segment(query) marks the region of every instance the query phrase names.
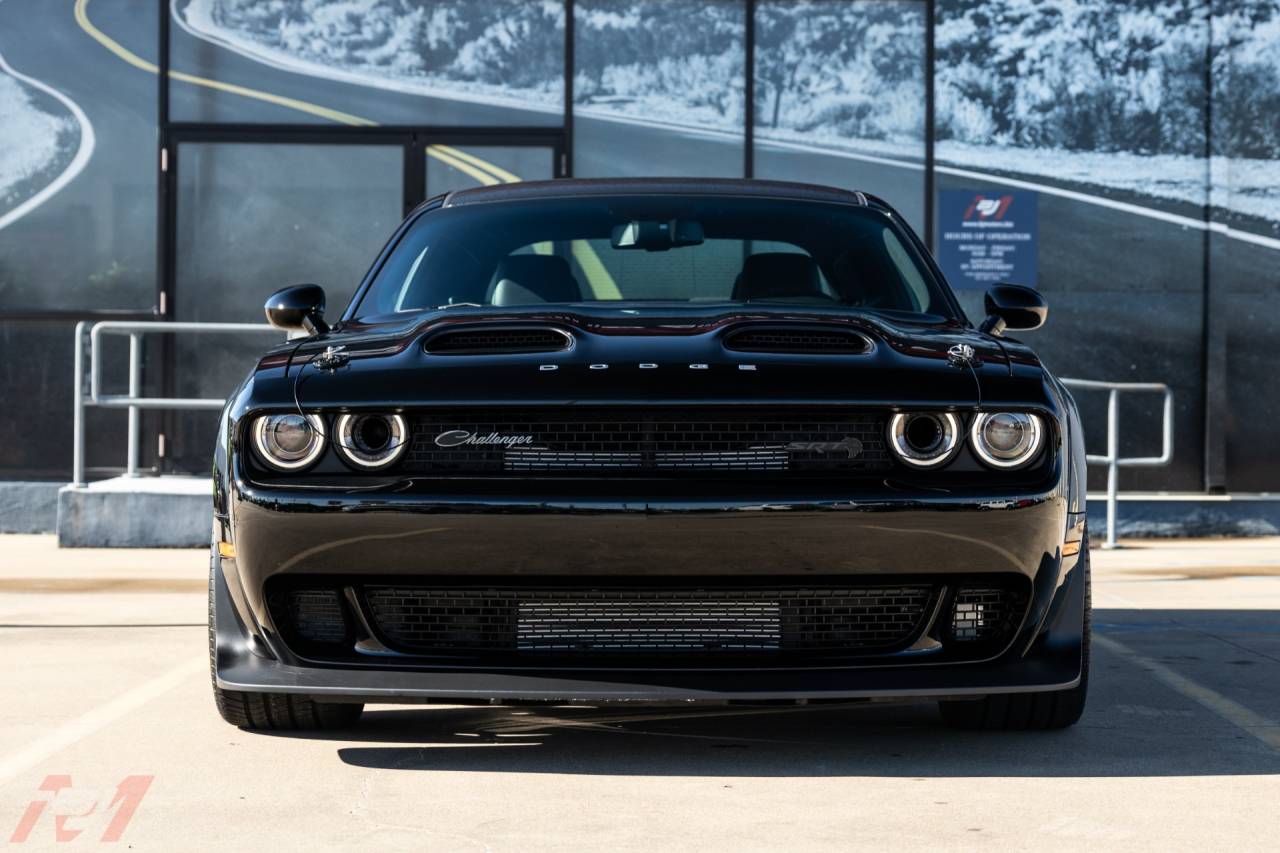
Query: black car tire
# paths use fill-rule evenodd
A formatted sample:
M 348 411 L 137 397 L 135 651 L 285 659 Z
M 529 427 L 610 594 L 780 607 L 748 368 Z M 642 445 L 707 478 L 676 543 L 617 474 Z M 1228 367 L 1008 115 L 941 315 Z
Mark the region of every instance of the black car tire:
M 214 668 L 216 659 L 214 602 L 215 598 L 216 556 L 211 558 L 208 604 L 208 628 L 210 671 L 215 704 L 220 715 L 227 722 L 245 730 L 326 730 L 346 728 L 355 724 L 361 717 L 364 705 L 360 703 L 331 703 L 317 702 L 307 695 L 275 693 L 251 693 L 226 690 L 218 687 Z
M 979 730 L 1051 730 L 1065 728 L 1075 724 L 1083 714 L 1087 696 L 1091 638 L 1091 572 L 1087 532 L 1081 546 L 1084 585 L 1084 602 L 1081 677 L 1078 686 L 1065 690 L 993 695 L 977 700 L 948 700 L 939 702 L 943 722 L 952 727 Z

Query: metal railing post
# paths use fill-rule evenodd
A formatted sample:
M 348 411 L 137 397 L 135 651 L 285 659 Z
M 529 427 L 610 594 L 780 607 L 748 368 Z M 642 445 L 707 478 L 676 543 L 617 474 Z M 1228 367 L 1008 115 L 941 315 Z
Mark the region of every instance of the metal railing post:
M 138 406 L 133 405 L 128 408 L 128 439 L 126 476 L 138 477 L 140 434 L 140 419 L 141 411 Z M 141 335 L 135 332 L 129 334 L 129 374 L 128 395 L 131 400 L 141 397 Z
M 85 411 L 89 407 L 128 409 L 128 419 L 126 476 L 138 476 L 140 467 L 141 417 L 143 410 L 219 411 L 226 404 L 222 398 L 169 398 L 144 396 L 142 384 L 143 335 L 150 333 L 185 334 L 239 334 L 249 332 L 279 335 L 280 331 L 266 324 L 182 322 L 82 321 L 77 324 L 74 357 L 73 462 L 73 485 L 86 485 Z M 100 338 L 110 334 L 129 336 L 128 394 L 120 395 L 104 394 L 102 388 Z M 86 372 L 89 391 L 86 395 Z
M 1107 468 L 1107 532 L 1103 547 L 1109 549 L 1119 547 L 1117 543 L 1118 483 L 1120 467 L 1151 467 L 1168 465 L 1171 460 L 1173 451 L 1173 404 L 1172 391 L 1163 383 L 1114 382 L 1065 378 L 1061 378 L 1061 383 L 1069 388 L 1085 390 L 1105 390 L 1109 392 L 1107 408 L 1107 455 L 1086 454 L 1087 464 L 1105 464 Z M 1162 421 L 1162 451 L 1159 457 L 1135 457 L 1121 458 L 1119 448 L 1119 395 L 1124 392 L 1157 393 L 1163 394 Z
M 72 484 L 76 486 L 85 486 L 85 462 L 84 427 L 85 405 L 83 387 L 85 332 L 87 321 L 79 321 L 75 328 L 74 369 L 73 448 L 73 471 Z
M 1119 426 L 1118 422 L 1119 412 L 1118 406 L 1119 390 L 1112 388 L 1109 393 L 1107 415 L 1107 446 L 1108 468 L 1107 491 L 1107 533 L 1103 548 L 1110 549 L 1116 548 L 1116 521 L 1118 498 L 1118 461 L 1119 453 L 1118 444 Z

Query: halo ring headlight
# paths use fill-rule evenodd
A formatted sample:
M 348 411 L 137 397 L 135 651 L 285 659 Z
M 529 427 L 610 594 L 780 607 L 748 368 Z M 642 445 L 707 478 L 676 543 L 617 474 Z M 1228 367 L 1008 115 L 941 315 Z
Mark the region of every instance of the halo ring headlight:
M 1043 442 L 1044 430 L 1042 419 L 1038 415 L 1019 412 L 991 412 L 979 414 L 974 418 L 970 431 L 970 440 L 974 451 L 981 461 L 992 467 L 1004 469 L 1018 468 L 1027 464 L 1036 457 Z
M 279 471 L 292 472 L 307 468 L 319 458 L 325 448 L 325 423 L 319 416 L 314 414 L 304 415 L 297 412 L 259 416 L 254 422 L 252 428 L 253 443 L 260 459 L 269 466 Z
M 894 413 L 889 422 L 888 429 L 889 444 L 897 458 L 910 466 L 920 468 L 932 468 L 942 465 L 952 457 L 959 444 L 962 431 L 959 419 L 951 412 Z
M 343 459 L 355 467 L 372 470 L 388 467 L 399 459 L 407 448 L 409 435 L 406 421 L 400 414 L 346 414 L 338 417 L 335 424 L 336 446 Z

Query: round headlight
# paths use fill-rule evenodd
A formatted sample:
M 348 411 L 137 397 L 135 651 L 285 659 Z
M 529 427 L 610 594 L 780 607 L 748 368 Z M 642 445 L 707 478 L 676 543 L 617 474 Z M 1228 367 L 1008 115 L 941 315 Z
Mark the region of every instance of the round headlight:
M 957 447 L 961 430 L 959 421 L 953 413 L 901 413 L 893 415 L 889 422 L 888 435 L 890 446 L 899 459 L 912 466 L 923 468 L 934 467 L 944 463 L 950 458 Z
M 1033 459 L 1041 447 L 1043 432 L 1042 420 L 1036 415 L 1016 412 L 995 412 L 980 414 L 974 420 L 971 429 L 971 442 L 976 453 L 987 465 L 1000 468 L 1014 468 L 1024 465 Z
M 408 432 L 405 420 L 399 415 L 369 414 L 340 415 L 336 423 L 337 446 L 342 457 L 350 463 L 360 468 L 373 469 L 386 467 L 398 460 L 408 446 Z
M 254 422 L 253 431 L 254 443 L 261 459 L 273 468 L 284 471 L 296 471 L 308 467 L 318 459 L 324 448 L 324 424 L 319 416 L 290 413 L 261 416 Z

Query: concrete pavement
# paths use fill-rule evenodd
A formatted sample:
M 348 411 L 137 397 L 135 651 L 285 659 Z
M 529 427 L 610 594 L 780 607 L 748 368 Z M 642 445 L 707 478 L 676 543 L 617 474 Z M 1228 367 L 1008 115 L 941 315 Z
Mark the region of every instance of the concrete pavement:
M 277 849 L 413 847 L 445 850 L 886 848 L 1143 849 L 1266 849 L 1280 828 L 1280 539 L 1141 541 L 1117 552 L 1094 551 L 1097 643 L 1089 709 L 1079 727 L 1055 734 L 967 734 L 941 729 L 933 705 L 782 708 L 374 708 L 357 730 L 321 738 L 249 734 L 224 725 L 212 708 L 205 657 L 204 601 L 205 551 L 57 550 L 51 537 L 0 537 L 0 816 L 0 836 L 35 850 L 55 847 L 56 813 L 80 815 L 60 822 L 63 833 L 82 833 L 59 849 L 94 847 L 124 804 L 137 806 L 120 839 L 136 849 L 203 849 L 253 845 Z M 41 809 L 53 795 L 36 790 L 49 775 L 69 775 L 72 787 Z

